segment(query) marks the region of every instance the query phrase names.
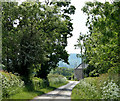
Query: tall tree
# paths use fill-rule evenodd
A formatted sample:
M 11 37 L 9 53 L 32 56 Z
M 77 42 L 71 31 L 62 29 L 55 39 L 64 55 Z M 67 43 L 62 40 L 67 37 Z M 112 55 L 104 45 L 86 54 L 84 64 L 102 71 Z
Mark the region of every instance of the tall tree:
M 52 35 L 49 38 L 52 36 L 53 37 L 51 38 L 56 40 L 53 40 L 53 44 L 49 43 L 47 47 L 47 49 L 46 49 L 49 54 L 46 56 L 49 57 L 49 61 L 47 61 L 41 65 L 41 70 L 37 72 L 37 76 L 43 78 L 47 79 L 47 74 L 52 70 L 50 69 L 56 68 L 59 61 L 63 60 L 64 62 L 68 63 L 68 55 L 65 49 L 65 48 L 67 45 L 67 38 L 71 37 L 72 35 L 71 31 L 73 30 L 73 29 L 70 16 L 68 16 L 75 13 L 75 7 L 71 5 L 70 6 L 70 2 L 47 2 L 47 5 L 50 5 L 49 11 L 49 13 L 47 13 L 47 17 L 50 18 L 46 21 L 51 23 L 49 23 L 49 26 L 48 24 L 49 28 L 47 28 L 49 35 Z M 50 10 L 51 6 L 55 7 L 54 8 L 54 9 L 51 13 Z M 53 23 L 55 19 L 56 19 L 55 23 Z
M 47 34 L 41 30 L 39 30 L 41 23 L 39 18 L 37 15 L 37 14 L 42 15 L 45 13 L 38 8 L 39 7 L 41 7 L 41 3 L 37 4 L 31 3 L 23 3 L 23 4 L 19 6 L 14 3 L 10 2 L 11 3 L 3 3 L 3 65 L 4 63 L 7 68 L 6 68 L 8 72 L 18 72 L 22 77 L 29 78 L 31 74 L 33 71 L 33 64 L 36 65 L 41 63 L 47 60 L 46 55 L 46 51 L 44 51 L 45 43 L 44 41 L 45 39 L 44 34 Z M 44 19 L 44 16 L 41 16 L 41 19 Z M 16 24 L 16 28 L 15 26 Z
M 119 38 L 120 33 L 119 31 L 120 25 L 119 16 L 120 12 L 119 5 L 120 7 L 120 2 L 114 2 L 111 4 L 108 2 L 103 3 L 99 2 L 87 2 L 85 6 L 83 7 L 82 11 L 88 15 L 86 26 L 88 26 L 89 30 L 89 35 L 86 35 L 86 41 L 84 41 L 84 46 L 86 50 L 86 54 L 87 60 L 89 64 L 95 67 L 94 69 L 96 70 L 95 72 L 101 73 L 105 73 L 112 70 L 113 72 L 113 69 L 115 73 L 119 73 L 119 69 L 120 63 L 119 58 L 120 58 L 118 54 L 120 51 L 120 46 L 119 48 L 120 41 L 119 43 L 120 37 Z
M 7 71 L 12 72 L 18 72 L 22 77 L 26 78 L 30 78 L 30 76 L 34 71 L 34 70 L 38 71 L 37 76 L 44 78 L 46 78 L 49 71 L 53 68 L 55 68 L 59 60 L 63 59 L 66 63 L 67 61 L 68 55 L 66 51 L 65 52 L 65 48 L 67 44 L 67 38 L 71 36 L 72 26 L 71 20 L 69 16 L 65 15 L 64 11 L 62 15 L 60 9 L 61 11 L 62 6 L 58 6 L 58 3 L 54 3 L 50 5 L 42 4 L 39 1 L 38 3 L 32 2 L 31 3 L 25 2 L 18 6 L 17 4 L 10 2 L 12 3 L 3 3 L 3 55 L 3 64 L 7 67 Z M 68 11 L 66 12 L 72 13 L 70 14 L 74 13 L 75 8 L 72 6 L 70 6 Z M 60 5 L 64 4 L 65 7 L 71 3 L 60 3 Z M 45 73 L 41 75 L 40 74 L 40 73 Z

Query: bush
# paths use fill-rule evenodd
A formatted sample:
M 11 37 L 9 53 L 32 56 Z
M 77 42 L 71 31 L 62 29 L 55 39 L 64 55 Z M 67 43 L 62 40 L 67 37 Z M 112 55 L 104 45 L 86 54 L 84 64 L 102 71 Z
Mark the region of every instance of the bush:
M 116 73 L 116 69 L 114 68 L 112 68 L 108 70 L 109 79 L 111 80 L 115 80 L 113 81 L 118 85 L 120 85 L 120 79 L 119 81 L 120 77 L 120 72 L 118 73 Z
M 93 82 L 96 82 L 92 80 L 95 80 L 89 77 L 89 80 L 88 78 L 82 79 L 78 85 L 74 88 L 73 89 L 72 94 L 72 98 L 75 99 L 90 99 L 94 98 L 95 99 L 99 99 L 100 97 L 99 91 L 97 89 Z
M 32 78 L 33 85 L 35 90 L 37 90 L 39 88 L 43 88 L 47 86 L 48 86 L 48 84 L 47 80 L 36 77 Z
M 99 75 L 96 69 L 93 65 L 88 65 L 88 67 L 83 69 L 84 73 L 86 77 L 94 77 L 99 76 Z
M 66 77 L 65 77 L 61 75 L 53 74 L 49 74 L 48 76 L 48 80 L 43 79 L 39 78 L 36 77 L 32 78 L 32 82 L 34 87 L 34 90 L 36 90 L 40 88 L 48 87 L 50 82 L 51 86 L 53 84 L 60 84 L 68 82 L 67 81 Z
M 10 73 L 0 72 L 0 79 L 2 82 L 2 87 L 1 85 L 2 91 L 2 97 L 5 98 L 13 94 L 20 92 L 20 89 L 24 87 L 24 83 L 20 78 L 19 76 L 15 76 L 15 75 Z
M 101 88 L 102 94 L 102 98 L 105 99 L 115 99 L 120 97 L 119 92 L 119 88 L 117 84 L 116 83 L 115 84 L 113 80 L 109 81 L 110 80 L 106 81 L 105 81 L 103 86 Z
M 71 80 L 71 76 L 67 76 L 67 78 L 66 76 L 67 80 Z
M 66 83 L 67 81 L 66 77 L 65 77 L 61 75 L 53 74 L 49 74 L 48 77 L 48 79 L 51 84 L 62 83 Z
M 111 79 L 109 75 L 110 74 L 103 74 L 101 75 L 99 76 L 101 77 L 89 77 L 82 80 L 80 82 L 73 90 L 72 93 L 72 99 L 118 99 L 120 96 L 119 87 L 120 89 L 119 84 L 115 83 L 119 80 L 115 79 Z M 117 79 L 117 74 L 116 77 Z M 115 75 L 114 76 L 115 78 Z

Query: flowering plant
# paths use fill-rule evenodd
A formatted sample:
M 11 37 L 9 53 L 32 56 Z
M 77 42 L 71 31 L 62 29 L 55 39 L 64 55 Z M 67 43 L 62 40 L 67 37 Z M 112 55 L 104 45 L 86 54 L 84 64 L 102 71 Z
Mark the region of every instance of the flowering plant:
M 72 99 L 109 99 L 113 100 L 114 99 L 116 100 L 120 98 L 120 92 L 119 88 L 120 90 L 119 84 L 117 84 L 117 79 L 110 79 L 108 75 L 104 74 L 105 75 L 100 75 L 100 77 L 91 77 L 85 78 L 79 81 L 81 82 L 73 88 L 72 93 Z
M 111 80 L 112 81 L 109 80 L 106 82 L 105 80 L 103 87 L 101 87 L 102 93 L 102 98 L 105 99 L 118 99 L 116 98 L 120 97 L 119 90 L 119 88 L 117 84 L 113 82 L 115 81 Z
M 0 77 L 2 92 L 2 97 L 4 98 L 9 96 L 17 92 L 19 92 L 22 87 L 24 87 L 24 83 L 20 78 L 19 76 L 16 76 L 10 73 L 6 73 L 2 72 L 0 73 Z
M 51 84 L 63 83 L 67 82 L 67 81 L 66 77 L 65 77 L 61 75 L 54 74 L 53 76 L 53 74 L 49 74 L 48 76 L 49 82 L 53 83 Z

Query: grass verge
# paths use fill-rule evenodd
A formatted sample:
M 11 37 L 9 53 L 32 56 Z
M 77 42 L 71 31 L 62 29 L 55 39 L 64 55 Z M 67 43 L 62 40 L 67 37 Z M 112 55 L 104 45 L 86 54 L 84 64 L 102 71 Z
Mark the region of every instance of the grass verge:
M 69 82 L 64 82 L 66 83 L 56 84 L 50 84 L 50 87 L 40 88 L 41 89 L 38 88 L 37 90 L 33 90 L 29 91 L 26 87 L 22 89 L 20 93 L 13 95 L 12 95 L 7 99 L 26 99 L 23 101 L 27 101 L 34 98 L 34 97 L 39 96 L 43 94 L 47 93 L 54 90 L 59 87 L 68 83 Z
M 120 101 L 120 90 L 119 92 L 120 87 L 119 82 L 118 75 L 114 75 L 114 76 L 116 79 L 111 78 L 108 74 L 103 74 L 99 77 L 89 77 L 81 80 L 79 84 L 78 84 L 73 88 L 72 93 L 71 99 L 115 99 L 117 100 L 119 99 Z M 71 100 L 73 101 L 75 100 Z M 113 75 L 112 76 L 113 78 Z
M 2 93 L 3 101 L 7 99 L 7 100 L 9 99 L 13 100 L 12 99 L 16 100 L 21 99 L 25 99 L 25 101 L 27 101 L 34 98 L 35 97 L 49 92 L 52 91 L 57 88 L 68 83 L 68 82 L 65 77 L 64 77 L 61 75 L 49 75 L 48 80 L 49 78 L 48 82 L 47 80 L 35 77 L 31 78 L 31 81 L 28 82 L 27 85 L 21 80 L 20 76 L 17 76 L 11 73 L 8 73 L 3 71 L 1 72 L 0 73 L 0 80 L 2 80 Z

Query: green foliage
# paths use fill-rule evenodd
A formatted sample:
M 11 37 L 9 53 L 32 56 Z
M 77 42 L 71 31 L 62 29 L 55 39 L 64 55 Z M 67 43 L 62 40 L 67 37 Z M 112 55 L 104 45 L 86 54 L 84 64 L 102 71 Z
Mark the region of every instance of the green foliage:
M 50 73 L 53 74 L 57 74 L 62 75 L 66 77 L 68 76 L 72 76 L 74 72 L 74 69 L 73 68 L 61 67 L 57 67 L 57 68 L 51 71 Z
M 43 80 L 39 78 L 35 77 L 34 77 L 32 81 L 33 81 L 34 89 L 37 90 L 39 88 L 43 88 L 43 84 L 44 86 L 43 81 Z
M 32 78 L 32 82 L 30 81 L 28 85 L 24 85 L 24 83 L 20 78 L 19 76 L 15 76 L 19 74 L 15 74 L 14 76 L 14 74 L 1 71 L 0 72 L 0 82 L 2 82 L 2 86 L 1 84 L 2 90 L 2 97 L 7 100 L 8 99 L 24 99 L 29 100 L 27 99 L 32 99 L 37 96 L 47 93 L 59 87 L 68 83 L 66 79 L 66 78 L 61 75 L 49 75 L 48 77 L 50 85 L 51 86 L 47 86 L 46 81 L 45 79 L 38 78 L 36 77 Z
M 44 94 L 45 91 L 52 91 L 49 89 L 50 90 L 44 89 L 43 91 L 37 90 L 38 91 L 32 90 L 33 91 L 28 91 L 25 89 L 22 90 L 22 91 L 13 95 L 6 99 L 4 100 L 12 100 L 10 99 L 15 100 L 19 100 L 17 99 L 22 100 L 24 99 L 24 101 L 28 101 L 28 98 L 30 100 L 31 98 L 31 101 L 34 97 Z
M 95 86 L 94 84 L 93 86 L 93 84 L 89 82 L 85 79 L 86 80 L 81 80 L 79 84 L 74 88 L 73 89 L 72 93 L 73 91 L 72 95 L 72 99 L 99 99 L 100 97 L 100 95 L 98 91 Z M 78 97 L 78 95 L 79 95 L 79 96 Z
M 67 38 L 71 37 L 72 35 L 71 31 L 73 30 L 73 29 L 70 16 L 71 14 L 75 14 L 74 13 L 75 8 L 72 6 L 70 6 L 70 3 L 62 2 L 56 2 L 52 3 L 55 8 L 54 9 L 54 10 L 56 13 L 53 12 L 52 17 L 51 19 L 50 15 L 47 15 L 49 19 L 50 16 L 50 19 L 45 22 L 48 23 L 48 21 L 54 18 L 55 18 L 55 24 L 53 19 L 50 24 L 49 26 L 48 24 L 48 28 L 49 30 L 51 26 L 53 30 L 53 33 L 51 29 L 49 32 L 48 39 L 50 38 L 51 39 L 52 37 L 53 43 L 52 45 L 50 41 L 49 43 L 48 41 L 47 48 L 44 49 L 48 52 L 47 58 L 48 56 L 50 60 L 41 65 L 41 71 L 38 71 L 37 74 L 38 77 L 45 78 L 46 80 L 47 76 L 47 73 L 48 75 L 51 70 L 52 69 L 53 69 L 57 67 L 58 62 L 62 60 L 63 61 L 66 63 L 68 63 L 68 55 L 65 49 L 65 48 L 67 45 Z M 58 14 L 57 15 L 57 16 L 54 15 Z
M 86 68 L 84 68 L 84 73 L 86 77 L 94 77 L 99 76 L 98 70 L 97 72 L 96 69 L 93 65 L 90 65 Z
M 30 89 L 32 91 L 32 90 L 38 90 L 38 89 L 42 89 L 43 88 L 49 87 L 53 85 L 57 85 L 58 84 L 58 85 L 65 84 L 67 83 L 66 77 L 62 76 L 62 75 L 57 75 L 57 74 L 50 74 L 48 75 L 48 80 L 45 79 L 41 79 L 42 78 L 34 77 L 34 78 L 32 78 L 31 86 L 30 84 L 26 86 L 28 86 L 28 90 L 30 88 Z M 31 88 L 33 88 L 33 89 L 31 89 Z M 30 87 L 29 86 L 30 85 Z M 32 87 L 32 86 L 34 86 Z
M 91 75 L 96 73 L 103 74 L 101 73 L 106 73 L 111 70 L 111 69 L 114 70 L 115 73 L 119 73 L 120 69 L 120 54 L 119 56 L 120 50 L 120 12 L 120 2 L 113 2 L 111 5 L 109 2 L 103 3 L 97 1 L 95 2 L 87 2 L 85 6 L 83 7 L 82 11 L 88 15 L 86 26 L 88 27 L 89 31 L 89 33 L 85 35 L 81 34 L 78 40 L 78 45 L 75 45 L 82 49 L 82 51 L 84 50 L 83 54 L 82 56 L 84 61 L 90 65 L 88 66 L 95 68 L 92 70 L 88 72 L 90 73 L 91 71 Z M 83 41 L 83 44 L 81 44 L 81 41 Z
M 109 79 L 111 78 L 109 76 L 111 75 L 106 74 L 100 75 L 100 77 L 89 77 L 82 80 L 81 80 L 79 84 L 74 87 L 76 88 L 73 88 L 72 93 L 72 97 L 70 98 L 75 99 L 118 99 L 120 98 L 120 94 L 119 90 L 120 88 L 119 84 L 115 83 L 119 81 L 117 81 L 113 79 Z M 118 78 L 118 75 L 115 75 L 116 78 Z
M 66 77 L 65 77 L 61 75 L 53 74 L 49 74 L 48 77 L 48 79 L 50 83 L 50 85 L 55 84 L 60 84 L 68 82 L 67 81 Z
M 73 28 L 72 26 L 71 19 L 68 15 L 74 14 L 75 8 L 74 6 L 70 5 L 70 3 L 62 2 L 58 2 L 42 4 L 39 1 L 38 3 L 34 2 L 24 2 L 20 5 L 14 2 L 3 2 L 2 5 L 2 27 L 3 31 L 2 29 L 3 36 L 2 34 L 3 44 L 3 64 L 4 64 L 6 68 L 3 68 L 9 72 L 13 72 L 14 73 L 16 72 L 20 74 L 26 82 L 29 81 L 30 77 L 31 77 L 33 72 L 37 72 L 36 76 L 47 79 L 47 75 L 53 67 L 54 69 L 60 60 L 62 60 L 67 63 L 68 63 L 68 55 L 65 49 L 67 45 L 67 38 L 72 36 L 72 32 Z M 37 65 L 40 64 L 39 66 Z
M 46 85 L 47 80 L 35 77 L 31 79 L 33 80 L 32 81 L 34 88 L 34 90 L 40 89 L 46 87 L 47 87 L 47 83 Z
M 0 79 L 2 82 L 2 87 L 1 85 L 2 89 L 2 97 L 5 98 L 10 96 L 16 93 L 19 93 L 24 86 L 24 82 L 21 80 L 19 76 L 16 76 L 10 73 L 0 72 Z
M 13 100 L 19 99 L 23 100 L 24 98 L 24 101 L 28 101 L 28 98 L 30 100 L 31 98 L 31 100 L 37 96 L 39 96 L 43 94 L 47 93 L 54 90 L 59 87 L 63 85 L 65 85 L 65 83 L 60 83 L 62 84 L 52 84 L 52 85 L 48 87 L 48 86 L 44 88 L 39 88 L 41 89 L 37 88 L 35 91 L 34 89 L 30 90 L 28 89 L 31 89 L 31 86 L 26 87 L 26 86 L 25 84 L 25 88 L 21 90 L 22 91 L 13 95 L 8 98 L 7 97 L 7 101 L 9 99 L 15 99 Z
M 40 62 L 42 62 L 47 59 L 45 59 L 45 51 L 43 54 L 43 50 L 41 48 L 44 46 L 41 46 L 42 42 L 40 35 L 40 31 L 36 29 L 39 26 L 40 22 L 35 22 L 36 21 L 38 20 L 35 15 L 38 11 L 36 12 L 34 11 L 39 10 L 36 8 L 31 9 L 33 5 L 32 3 L 30 7 L 30 3 L 25 3 L 19 6 L 14 3 L 10 2 L 11 3 L 4 2 L 6 3 L 3 3 L 3 24 L 2 28 L 3 34 L 3 63 L 6 67 L 5 69 L 9 72 L 16 72 L 20 74 L 22 76 L 28 78 L 30 77 L 32 72 L 33 72 L 33 66 L 31 65 L 35 64 L 35 65 L 39 63 Z M 14 24 L 16 19 L 20 22 L 19 23 L 17 26 L 18 27 L 15 27 L 13 26 L 17 24 Z M 30 11 L 33 10 L 34 12 L 34 14 L 33 13 L 29 14 L 28 12 L 32 12 Z M 32 24 L 34 21 L 34 25 L 33 27 Z M 15 12 L 15 14 L 13 13 L 10 12 Z M 40 58 L 41 56 L 42 58 L 42 59 Z M 27 8 L 29 9 L 24 9 Z M 9 12 L 8 10 L 9 8 Z M 40 4 L 39 5 L 40 7 Z M 12 44 L 9 44 L 10 43 Z M 39 50 L 41 51 L 38 51 Z
M 74 68 L 61 67 L 57 67 L 56 69 L 51 70 L 50 74 L 56 74 L 57 76 L 57 74 L 65 76 L 68 80 L 74 80 Z
M 106 83 L 105 81 L 103 87 L 101 87 L 102 91 L 103 91 L 102 96 L 103 99 L 115 99 L 119 97 L 120 97 L 119 90 L 119 88 L 117 84 L 112 81 L 107 81 Z

